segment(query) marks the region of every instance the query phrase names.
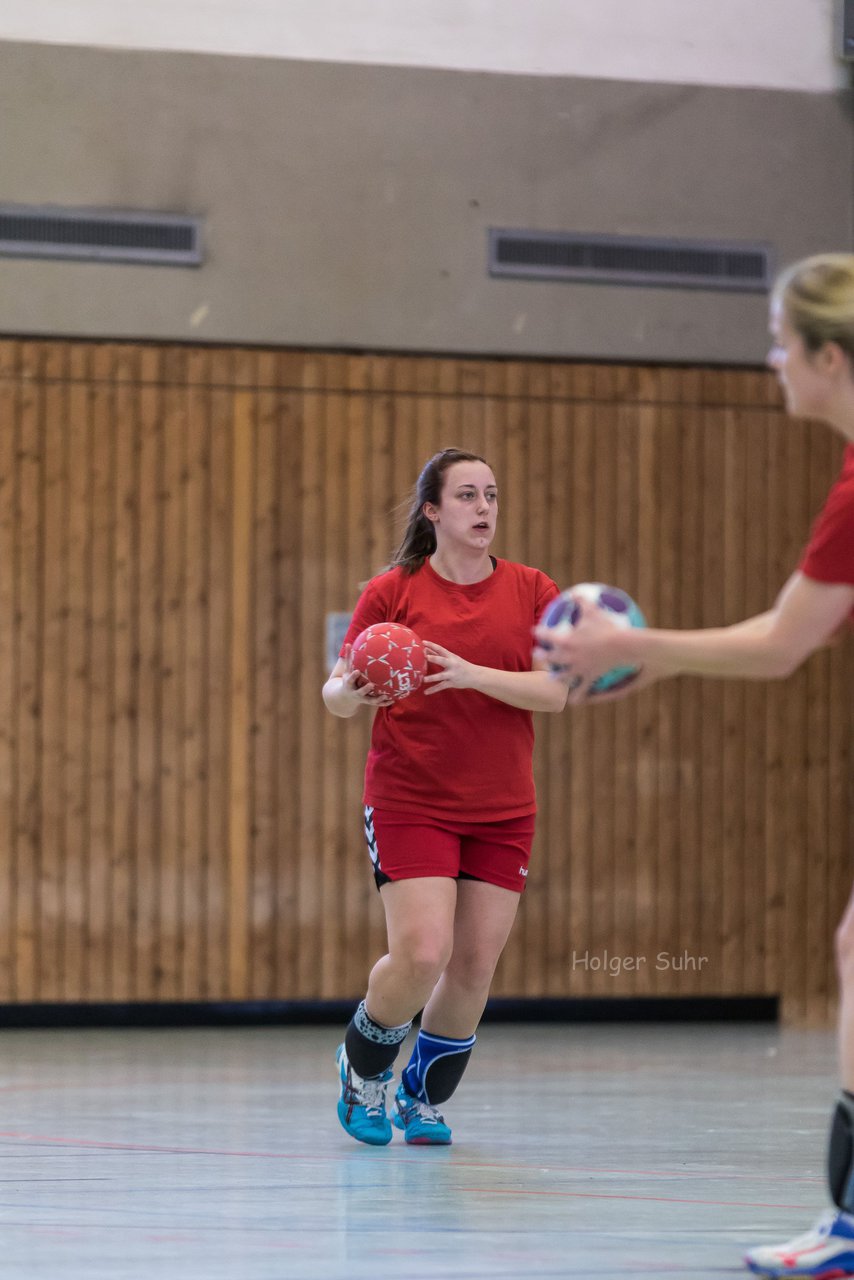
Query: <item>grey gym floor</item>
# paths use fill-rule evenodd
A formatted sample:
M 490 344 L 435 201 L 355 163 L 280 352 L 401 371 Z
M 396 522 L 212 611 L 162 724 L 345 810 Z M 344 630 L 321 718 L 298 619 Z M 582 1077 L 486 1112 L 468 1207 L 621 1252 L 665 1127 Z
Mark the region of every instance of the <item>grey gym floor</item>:
M 0 1144 L 0 1274 L 4 1279 L 275 1280 L 399 1280 L 670 1275 L 688 1279 L 742 1274 L 741 1253 L 750 1244 L 778 1241 L 806 1228 L 826 1203 L 822 1168 L 826 1130 L 835 1090 L 835 1046 L 831 1033 L 798 1032 L 757 1025 L 494 1025 L 484 1025 L 466 1080 L 445 1113 L 454 1130 L 454 1145 L 443 1149 L 407 1148 L 398 1133 L 390 1147 L 375 1150 L 355 1143 L 340 1129 L 335 1112 L 335 1028 L 0 1031 Z

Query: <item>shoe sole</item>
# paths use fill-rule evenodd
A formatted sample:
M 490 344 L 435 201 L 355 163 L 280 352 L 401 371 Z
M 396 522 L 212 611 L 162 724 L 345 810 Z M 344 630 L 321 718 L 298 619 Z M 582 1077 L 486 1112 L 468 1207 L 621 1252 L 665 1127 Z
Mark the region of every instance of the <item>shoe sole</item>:
M 407 1132 L 405 1124 L 399 1116 L 395 1115 L 392 1119 L 393 1126 L 404 1133 L 405 1140 L 408 1145 L 441 1146 L 452 1145 L 452 1138 L 450 1135 L 446 1138 L 438 1138 L 427 1135 L 410 1137 Z
M 747 1266 L 749 1271 L 761 1280 L 849 1280 L 854 1273 L 850 1270 L 837 1267 L 833 1267 L 820 1271 L 801 1272 L 793 1271 L 770 1270 L 748 1262 Z

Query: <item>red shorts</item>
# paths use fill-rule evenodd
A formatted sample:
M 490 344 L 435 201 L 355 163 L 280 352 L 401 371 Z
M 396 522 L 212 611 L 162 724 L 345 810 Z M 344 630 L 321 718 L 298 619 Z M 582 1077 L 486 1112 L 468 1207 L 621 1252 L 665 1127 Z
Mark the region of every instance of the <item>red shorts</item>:
M 492 823 L 465 823 L 373 808 L 365 806 L 365 833 L 378 887 L 395 880 L 436 876 L 479 880 L 521 893 L 525 886 L 535 826 L 535 814 Z

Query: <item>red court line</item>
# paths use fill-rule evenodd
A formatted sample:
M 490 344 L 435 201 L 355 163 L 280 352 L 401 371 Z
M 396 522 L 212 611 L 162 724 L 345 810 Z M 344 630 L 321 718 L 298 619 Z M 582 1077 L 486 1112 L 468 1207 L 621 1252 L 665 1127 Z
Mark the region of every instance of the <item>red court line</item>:
M 0 1139 L 93 1149 L 123 1151 L 156 1154 L 218 1156 L 304 1162 L 331 1162 L 338 1164 L 360 1158 L 380 1157 L 383 1163 L 412 1163 L 413 1156 L 393 1156 L 384 1148 L 354 1152 L 348 1156 L 208 1148 L 192 1148 L 72 1138 L 0 1130 Z M 588 1166 L 573 1166 L 469 1161 L 451 1158 L 452 1167 L 556 1173 L 572 1173 L 596 1176 L 613 1174 L 632 1177 L 691 1178 L 709 1180 L 757 1179 L 778 1182 L 815 1185 L 823 1184 L 824 1179 L 816 1176 L 787 1177 L 765 1173 L 715 1173 L 700 1171 L 631 1169 Z M 798 1208 L 803 1206 L 774 1206 L 756 1205 L 762 1207 Z M 441 1158 L 443 1153 L 450 1155 L 448 1148 L 434 1154 Z M 695 1203 L 716 1203 L 702 1200 Z
M 791 1209 L 803 1212 L 804 1206 L 774 1203 L 737 1201 L 733 1202 L 705 1199 L 691 1199 L 671 1197 L 589 1192 L 578 1192 L 551 1190 L 529 1190 L 505 1188 L 477 1187 L 455 1187 L 458 1192 L 518 1196 L 573 1198 L 589 1198 L 628 1201 L 648 1201 L 675 1204 L 691 1204 L 718 1207 L 784 1209 Z

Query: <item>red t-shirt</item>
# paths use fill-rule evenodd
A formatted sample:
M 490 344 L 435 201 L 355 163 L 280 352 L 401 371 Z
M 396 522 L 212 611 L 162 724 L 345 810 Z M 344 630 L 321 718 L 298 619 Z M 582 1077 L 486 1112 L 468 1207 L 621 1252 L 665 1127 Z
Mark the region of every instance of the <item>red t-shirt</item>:
M 376 710 L 365 774 L 364 802 L 375 807 L 434 817 L 453 817 L 472 822 L 493 822 L 533 813 L 536 809 L 532 764 L 534 734 L 532 713 L 471 690 L 449 690 L 427 697 L 422 688 L 391 706 Z M 349 645 L 364 628 L 376 622 L 394 621 L 412 628 L 421 639 L 434 641 L 459 656 L 478 665 L 510 671 L 531 671 L 532 627 L 559 588 L 540 570 L 499 559 L 491 576 L 477 583 L 463 586 L 443 579 L 427 561 L 412 575 L 395 568 L 370 580 L 358 602 L 344 642 Z
M 854 584 L 854 445 L 850 444 L 846 447 L 841 472 L 829 493 L 825 503 L 812 528 L 810 539 L 799 563 L 799 569 L 807 577 L 824 583 Z

